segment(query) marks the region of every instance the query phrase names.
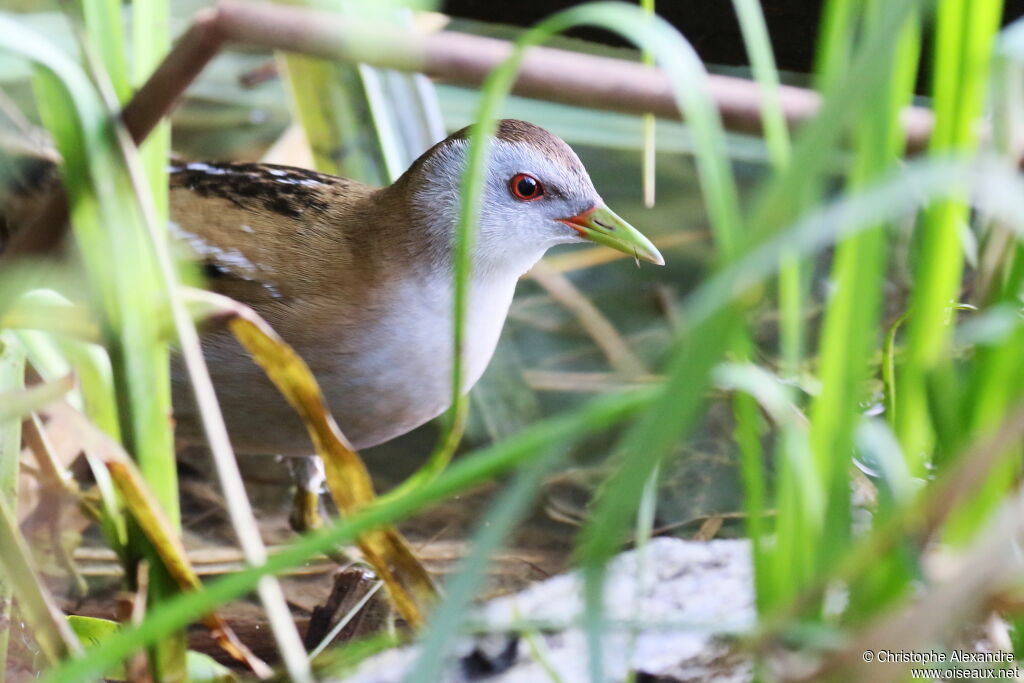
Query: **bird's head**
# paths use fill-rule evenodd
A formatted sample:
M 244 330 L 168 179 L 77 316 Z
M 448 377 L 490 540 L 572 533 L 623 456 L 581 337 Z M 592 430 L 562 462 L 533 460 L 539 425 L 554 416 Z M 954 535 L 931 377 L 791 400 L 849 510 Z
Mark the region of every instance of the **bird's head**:
M 474 272 L 499 270 L 525 272 L 553 245 L 589 241 L 603 244 L 635 257 L 660 265 L 665 263 L 657 248 L 644 236 L 605 205 L 579 158 L 564 141 L 542 128 L 526 122 L 508 119 L 500 121 L 490 151 L 474 256 Z M 457 221 L 460 181 L 469 148 L 468 129 L 462 129 L 433 147 L 416 161 L 397 184 L 411 199 L 408 209 L 416 226 L 429 232 L 424 236 L 438 257 L 448 260 Z

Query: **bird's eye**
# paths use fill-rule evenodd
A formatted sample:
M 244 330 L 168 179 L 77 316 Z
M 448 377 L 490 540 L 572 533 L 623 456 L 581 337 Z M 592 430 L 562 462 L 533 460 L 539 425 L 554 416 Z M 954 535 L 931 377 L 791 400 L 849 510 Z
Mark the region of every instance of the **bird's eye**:
M 514 197 L 523 201 L 532 201 L 540 198 L 544 194 L 543 186 L 539 180 L 530 174 L 523 173 L 519 173 L 510 180 L 510 190 Z

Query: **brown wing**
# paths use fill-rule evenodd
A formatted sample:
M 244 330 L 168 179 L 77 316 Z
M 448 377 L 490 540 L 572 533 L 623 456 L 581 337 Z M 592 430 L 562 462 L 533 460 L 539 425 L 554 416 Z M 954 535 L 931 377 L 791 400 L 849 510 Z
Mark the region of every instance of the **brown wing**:
M 320 296 L 331 288 L 324 285 L 339 276 L 358 282 L 368 261 L 362 254 L 375 222 L 367 215 L 369 199 L 376 189 L 350 180 L 298 168 L 252 163 L 196 163 L 172 165 L 170 179 L 170 209 L 172 228 L 187 251 L 198 259 L 211 289 L 258 308 L 271 302 L 286 303 L 295 297 Z M 20 157 L 0 167 L 0 254 L 16 232 L 29 224 L 59 179 L 54 160 L 40 157 Z
M 372 188 L 346 179 L 297 168 L 263 164 L 198 162 L 171 167 L 170 187 L 172 229 L 200 260 L 212 289 L 253 306 L 320 292 L 330 269 L 354 264 L 350 236 Z

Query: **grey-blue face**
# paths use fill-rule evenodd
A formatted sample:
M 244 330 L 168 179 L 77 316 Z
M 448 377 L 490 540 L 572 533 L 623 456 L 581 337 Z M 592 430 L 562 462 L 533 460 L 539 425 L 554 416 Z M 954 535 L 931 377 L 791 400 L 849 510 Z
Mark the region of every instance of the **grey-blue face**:
M 594 241 L 658 264 L 664 263 L 660 253 L 643 235 L 606 207 L 578 157 L 565 142 L 542 128 L 521 121 L 505 120 L 499 123 L 498 131 L 491 145 L 474 258 L 476 268 L 513 270 L 520 274 L 527 270 L 553 245 L 575 242 Z M 415 205 L 422 206 L 429 200 L 435 229 L 444 231 L 449 244 L 457 219 L 459 183 L 469 145 L 465 131 L 459 131 L 427 153 L 419 165 L 409 171 L 417 176 L 413 188 L 431 187 L 429 194 L 417 189 Z

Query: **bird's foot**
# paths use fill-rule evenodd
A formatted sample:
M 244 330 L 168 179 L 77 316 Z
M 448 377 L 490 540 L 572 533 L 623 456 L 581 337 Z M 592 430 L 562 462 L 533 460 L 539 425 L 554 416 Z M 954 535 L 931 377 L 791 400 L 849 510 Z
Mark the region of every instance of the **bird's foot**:
M 302 533 L 321 528 L 324 524 L 320 509 L 320 496 L 325 480 L 325 475 L 322 462 L 318 456 L 306 456 L 294 458 L 287 458 L 292 477 L 296 487 L 289 522 L 292 529 L 298 533 Z

